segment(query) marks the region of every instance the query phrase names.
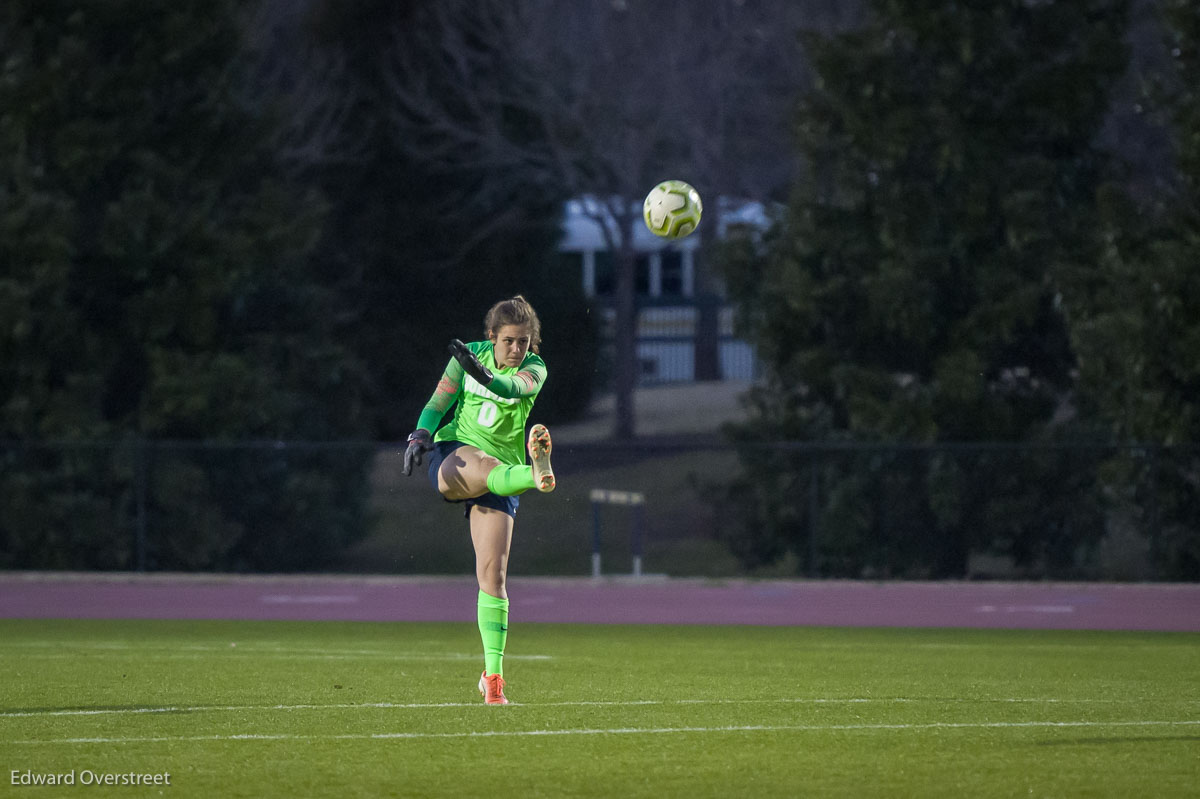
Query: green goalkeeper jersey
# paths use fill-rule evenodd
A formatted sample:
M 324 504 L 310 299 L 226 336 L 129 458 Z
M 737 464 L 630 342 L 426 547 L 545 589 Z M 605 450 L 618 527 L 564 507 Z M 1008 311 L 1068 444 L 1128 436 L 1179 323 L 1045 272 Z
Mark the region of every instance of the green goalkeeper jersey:
M 417 427 L 431 431 L 436 430 L 434 441 L 459 441 L 476 447 L 510 465 L 525 464 L 525 426 L 537 395 L 546 379 L 547 371 L 544 361 L 532 352 L 527 353 L 519 367 L 498 367 L 495 362 L 493 345 L 490 341 L 470 342 L 467 346 L 494 375 L 494 379 L 485 387 L 466 373 L 456 359 L 451 358 L 436 390 L 422 412 Z M 452 419 L 437 429 L 450 404 L 457 402 Z

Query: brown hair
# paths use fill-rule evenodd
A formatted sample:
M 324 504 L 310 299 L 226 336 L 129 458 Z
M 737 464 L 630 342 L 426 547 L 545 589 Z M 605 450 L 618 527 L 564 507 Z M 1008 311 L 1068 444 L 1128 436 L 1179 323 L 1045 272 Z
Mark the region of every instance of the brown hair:
M 519 294 L 509 299 L 500 301 L 491 307 L 485 316 L 485 336 L 490 339 L 497 333 L 501 327 L 508 325 L 528 325 L 530 332 L 530 350 L 536 354 L 541 340 L 540 329 L 540 321 L 534 309 L 524 297 Z

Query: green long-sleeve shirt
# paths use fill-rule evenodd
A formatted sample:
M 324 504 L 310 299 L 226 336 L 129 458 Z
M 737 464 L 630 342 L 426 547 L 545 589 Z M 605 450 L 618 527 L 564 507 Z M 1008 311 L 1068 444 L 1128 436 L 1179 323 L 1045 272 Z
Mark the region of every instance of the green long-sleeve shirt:
M 546 363 L 533 352 L 527 354 L 519 367 L 499 367 L 495 362 L 493 345 L 489 340 L 466 344 L 483 365 L 493 372 L 495 378 L 485 386 L 466 374 L 457 360 L 451 358 L 436 389 L 420 415 L 417 428 L 435 431 L 434 441 L 456 440 L 476 447 L 510 465 L 525 464 L 524 429 L 534 402 L 547 377 Z M 457 403 L 453 418 L 442 427 L 438 427 L 450 406 Z

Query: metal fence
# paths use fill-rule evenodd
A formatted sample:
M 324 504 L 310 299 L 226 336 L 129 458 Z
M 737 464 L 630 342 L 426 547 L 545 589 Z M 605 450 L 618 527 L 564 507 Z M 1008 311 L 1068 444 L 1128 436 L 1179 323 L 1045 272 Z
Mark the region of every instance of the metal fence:
M 511 565 L 512 574 L 587 575 L 602 561 L 605 573 L 637 572 L 703 576 L 1200 580 L 1200 450 L 1194 446 L 981 443 L 949 445 L 768 443 L 738 447 L 705 439 L 616 443 L 555 442 L 558 488 L 553 495 L 525 494 L 518 512 Z M 0 568 L 291 572 L 471 573 L 474 559 L 461 508 L 441 501 L 424 475 L 401 476 L 401 446 L 368 442 L 180 442 L 132 440 L 121 442 L 0 442 Z M 595 492 L 635 492 L 642 499 L 635 514 L 594 505 Z

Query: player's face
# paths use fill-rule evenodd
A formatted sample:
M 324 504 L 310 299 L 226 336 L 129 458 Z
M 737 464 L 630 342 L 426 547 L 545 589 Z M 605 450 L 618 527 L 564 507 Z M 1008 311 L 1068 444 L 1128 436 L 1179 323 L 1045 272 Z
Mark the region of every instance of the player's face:
M 493 332 L 492 339 L 494 346 L 495 359 L 498 366 L 507 367 L 519 367 L 529 350 L 531 338 L 529 325 L 506 325 Z

